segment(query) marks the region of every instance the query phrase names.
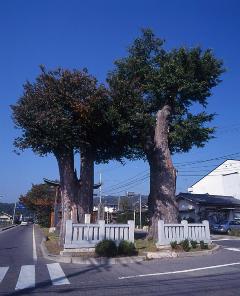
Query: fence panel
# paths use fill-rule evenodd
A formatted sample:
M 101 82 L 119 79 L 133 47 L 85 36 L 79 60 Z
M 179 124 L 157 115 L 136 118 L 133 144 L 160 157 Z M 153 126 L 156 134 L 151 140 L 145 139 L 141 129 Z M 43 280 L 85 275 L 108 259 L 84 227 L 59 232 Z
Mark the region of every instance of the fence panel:
M 202 240 L 206 243 L 210 243 L 210 239 L 209 222 L 207 221 L 203 221 L 203 223 L 193 224 L 188 224 L 188 222 L 184 220 L 179 224 L 165 224 L 163 220 L 159 220 L 158 223 L 158 245 L 167 245 L 171 243 L 169 242 L 175 241 L 179 242 L 185 239 L 201 241 Z
M 126 240 L 134 242 L 134 221 L 128 221 L 128 224 L 105 224 L 105 221 L 101 220 L 98 224 L 73 224 L 71 220 L 67 220 L 66 225 L 66 231 L 64 248 L 67 249 L 84 248 L 88 248 L 95 247 L 96 244 L 103 239 L 109 239 L 114 240 L 117 244 L 122 240 Z

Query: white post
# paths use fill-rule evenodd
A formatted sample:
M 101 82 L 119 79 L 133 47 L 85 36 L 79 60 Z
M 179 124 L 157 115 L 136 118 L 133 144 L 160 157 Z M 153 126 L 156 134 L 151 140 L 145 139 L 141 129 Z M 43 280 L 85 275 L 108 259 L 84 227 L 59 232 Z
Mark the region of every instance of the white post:
M 129 240 L 130 242 L 134 242 L 134 221 L 133 220 L 129 220 L 128 222 L 129 228 Z
M 161 245 L 163 245 L 167 244 L 166 237 L 165 239 L 164 225 L 164 221 L 162 220 L 158 220 L 158 243 L 156 244 Z
M 184 239 L 188 239 L 188 221 L 184 220 L 182 220 L 181 223 L 184 227 Z
M 100 241 L 105 239 L 105 220 L 100 220 L 98 221 L 99 227 L 99 239 Z
M 65 244 L 71 244 L 72 240 L 72 233 L 73 229 L 72 220 L 67 220 L 66 223 L 66 227 L 65 240 Z
M 201 223 L 205 226 L 205 232 L 206 238 L 205 239 L 208 244 L 210 241 L 210 232 L 209 225 L 209 221 L 205 220 Z

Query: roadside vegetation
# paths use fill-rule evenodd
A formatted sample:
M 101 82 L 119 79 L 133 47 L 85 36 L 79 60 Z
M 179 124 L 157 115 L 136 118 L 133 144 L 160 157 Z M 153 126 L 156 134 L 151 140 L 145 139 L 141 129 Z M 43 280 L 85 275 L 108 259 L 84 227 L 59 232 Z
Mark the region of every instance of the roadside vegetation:
M 178 243 L 177 241 L 173 241 L 170 243 L 171 249 L 175 251 L 180 252 L 184 251 L 185 252 L 192 252 L 196 251 L 207 250 L 212 248 L 212 246 L 208 244 L 203 241 L 198 242 L 194 240 L 190 240 L 190 241 L 187 239 L 181 241 Z

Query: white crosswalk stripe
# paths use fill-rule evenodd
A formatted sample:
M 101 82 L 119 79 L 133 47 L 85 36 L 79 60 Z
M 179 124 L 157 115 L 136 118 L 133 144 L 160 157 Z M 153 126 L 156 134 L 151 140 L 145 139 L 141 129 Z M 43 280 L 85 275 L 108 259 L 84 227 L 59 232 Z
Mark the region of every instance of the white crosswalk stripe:
M 20 290 L 30 288 L 34 288 L 37 286 L 36 283 L 36 270 L 38 270 L 35 265 L 23 265 L 20 270 L 15 288 L 15 290 Z M 65 274 L 59 263 L 52 263 L 50 264 L 46 264 L 51 281 L 53 286 L 65 285 L 70 284 L 70 283 Z M 12 272 L 10 267 L 8 266 L 4 267 L 0 267 L 0 284 L 6 278 L 7 280 L 8 274 Z
M 22 265 L 19 276 L 15 290 L 17 290 L 29 288 L 34 288 L 35 286 L 35 265 L 24 265 L 23 267 Z
M 51 280 L 53 285 L 63 285 L 70 284 L 69 280 L 66 277 L 59 263 L 53 263 L 51 264 L 47 264 L 47 266 Z
M 1 283 L 5 276 L 9 268 L 10 267 L 0 267 L 0 283 Z
M 223 248 L 230 251 L 233 251 L 240 252 L 240 248 Z

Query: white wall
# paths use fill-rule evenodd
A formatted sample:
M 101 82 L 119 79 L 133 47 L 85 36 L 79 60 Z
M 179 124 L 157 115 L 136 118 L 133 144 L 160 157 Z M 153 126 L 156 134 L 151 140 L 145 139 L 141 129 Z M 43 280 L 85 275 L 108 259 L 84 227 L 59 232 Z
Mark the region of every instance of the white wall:
M 205 194 L 207 193 L 213 195 L 218 195 L 233 196 L 236 198 L 240 199 L 240 161 L 234 160 L 227 160 L 222 164 L 203 178 L 193 185 L 192 187 L 188 188 L 188 191 L 194 194 Z

